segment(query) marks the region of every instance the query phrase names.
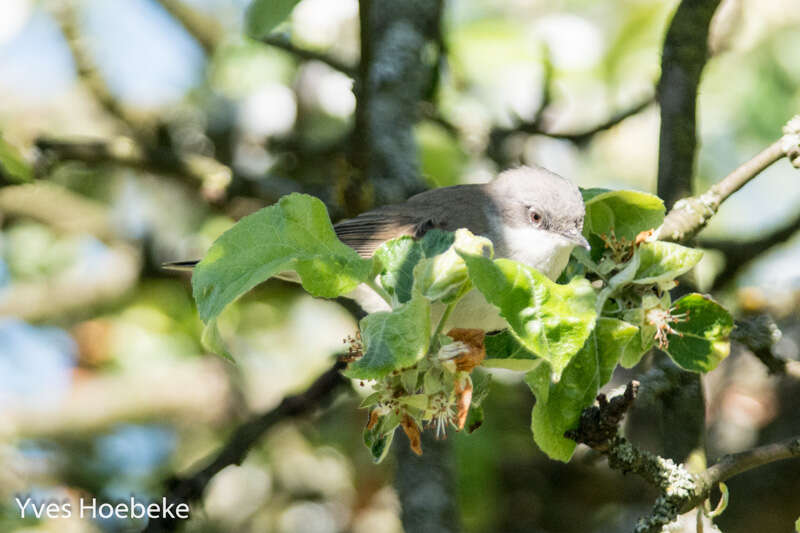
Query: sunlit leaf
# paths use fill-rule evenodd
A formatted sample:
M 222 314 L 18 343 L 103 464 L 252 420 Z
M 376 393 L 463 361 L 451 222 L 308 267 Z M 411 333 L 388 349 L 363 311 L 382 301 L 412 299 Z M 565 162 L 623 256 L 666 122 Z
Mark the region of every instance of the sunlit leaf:
M 384 377 L 392 371 L 412 366 L 425 355 L 428 349 L 431 334 L 430 303 L 420 295 L 416 294 L 411 300 L 391 311 L 371 313 L 360 321 L 360 329 L 365 349 L 362 357 L 351 363 L 343 373 L 350 378 L 359 379 L 376 379 Z
M 488 239 L 474 235 L 466 229 L 459 229 L 455 234 L 455 239 L 452 246 L 445 252 L 432 257 L 427 253 L 428 258 L 422 260 L 416 268 L 414 274 L 416 286 L 421 293 L 431 300 L 440 300 L 445 303 L 449 303 L 461 295 L 468 288 L 469 277 L 467 267 L 461 253 L 476 255 L 491 258 L 493 254 L 493 248 L 491 243 Z
M 640 263 L 632 283 L 639 284 L 651 284 L 674 279 L 692 269 L 700 260 L 703 254 L 701 250 L 686 247 L 673 243 L 657 241 L 644 243 L 638 248 L 637 253 L 640 259 Z
M 665 209 L 663 201 L 656 196 L 643 192 L 627 190 L 599 192 L 596 188 L 582 191 L 586 207 L 586 214 L 584 224 L 584 235 L 610 235 L 612 230 L 618 239 L 623 238 L 631 242 L 642 231 L 658 227 L 664 219 Z
M 293 270 L 299 274 L 304 288 L 312 295 L 331 298 L 351 291 L 368 277 L 372 262 L 359 256 L 355 251 L 338 240 L 331 224 L 324 204 L 313 196 L 292 194 L 282 198 L 277 204 L 263 209 L 242 219 L 217 239 L 201 262 L 195 267 L 192 279 L 193 293 L 202 320 L 207 323 L 218 316 L 225 306 L 260 283 L 281 272 Z
M 668 346 L 665 350 L 676 363 L 686 370 L 701 372 L 707 372 L 714 369 L 730 352 L 730 344 L 728 338 L 733 326 L 733 318 L 722 306 L 710 299 L 696 293 L 685 296 L 677 301 L 671 309 L 671 314 L 677 320 L 669 325 L 675 332 L 668 335 Z
M 421 239 L 416 240 L 409 236 L 405 236 L 385 242 L 375 251 L 374 256 L 379 262 L 379 273 L 381 286 L 394 298 L 400 303 L 407 302 L 411 297 L 411 293 L 414 280 L 414 269 L 421 260 L 441 254 L 450 248 L 455 239 L 454 234 L 435 229 L 427 232 Z
M 522 345 L 550 363 L 555 374 L 559 375 L 576 353 L 580 350 L 594 325 L 596 314 L 594 307 L 596 299 L 594 291 L 586 279 L 575 279 L 565 286 L 553 282 L 540 272 L 523 264 L 507 259 L 492 260 L 481 256 L 463 254 L 473 283 L 489 302 L 498 308 L 502 317 L 507 321 L 512 331 Z
M 612 372 L 627 346 L 635 337 L 638 329 L 629 323 L 605 317 L 598 319 L 595 328 L 582 348 L 565 369 L 559 381 L 553 382 L 551 378 L 551 368 L 544 361 L 525 376 L 525 380 L 537 398 L 533 409 L 531 425 L 535 441 L 542 451 L 552 458 L 566 462 L 570 459 L 577 444 L 563 435 L 566 431 L 575 427 L 579 419 L 581 411 L 592 404 L 600 387 L 610 380 Z

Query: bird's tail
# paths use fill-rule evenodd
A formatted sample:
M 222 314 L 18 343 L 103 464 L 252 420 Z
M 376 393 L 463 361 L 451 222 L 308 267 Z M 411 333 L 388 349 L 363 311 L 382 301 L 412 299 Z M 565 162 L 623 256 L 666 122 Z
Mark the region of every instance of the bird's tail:
M 166 262 L 161 265 L 163 269 L 177 271 L 192 271 L 194 267 L 198 264 L 199 260 L 191 260 L 187 261 Z

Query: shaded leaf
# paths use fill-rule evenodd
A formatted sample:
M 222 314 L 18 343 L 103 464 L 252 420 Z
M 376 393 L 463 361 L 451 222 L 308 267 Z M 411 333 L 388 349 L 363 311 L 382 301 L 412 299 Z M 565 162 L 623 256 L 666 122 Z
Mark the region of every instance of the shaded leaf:
M 486 352 L 486 358 L 481 365 L 490 368 L 503 368 L 518 371 L 528 371 L 532 369 L 535 361 L 540 359 L 538 357 L 522 345 L 510 331 L 506 329 L 494 334 L 486 336 L 484 341 Z
M 728 311 L 714 301 L 699 294 L 694 293 L 677 300 L 671 310 L 673 316 L 685 316 L 670 325 L 676 333 L 668 335 L 668 346 L 665 350 L 678 365 L 687 370 L 698 372 L 707 372 L 714 369 L 730 352 L 730 344 L 728 338 L 733 326 L 733 320 Z
M 251 37 L 256 39 L 263 38 L 280 24 L 287 19 L 299 0 L 253 0 L 247 9 L 245 17 L 246 32 Z
M 577 443 L 563 436 L 566 431 L 575 427 L 580 417 L 581 411 L 592 404 L 600 387 L 610 380 L 612 372 L 627 346 L 634 338 L 638 330 L 634 325 L 618 320 L 604 317 L 598 319 L 594 330 L 579 353 L 573 358 L 557 382 L 551 381 L 550 368 L 544 361 L 524 377 L 537 399 L 532 412 L 532 429 L 535 442 L 549 457 L 566 462 L 571 458 Z
M 428 231 L 421 239 L 416 240 L 409 236 L 405 236 L 387 241 L 377 248 L 374 255 L 379 262 L 379 273 L 381 286 L 399 303 L 404 303 L 410 300 L 415 276 L 414 270 L 421 260 L 435 256 L 446 255 L 446 251 L 451 247 L 455 240 L 455 234 L 435 229 Z

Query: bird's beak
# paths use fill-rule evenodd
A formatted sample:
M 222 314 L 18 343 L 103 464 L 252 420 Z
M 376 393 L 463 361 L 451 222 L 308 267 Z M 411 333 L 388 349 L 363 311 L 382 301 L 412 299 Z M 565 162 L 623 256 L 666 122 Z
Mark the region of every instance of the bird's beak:
M 591 247 L 587 239 L 581 234 L 570 234 L 564 236 L 576 245 L 581 247 L 587 250 L 587 251 L 591 249 Z

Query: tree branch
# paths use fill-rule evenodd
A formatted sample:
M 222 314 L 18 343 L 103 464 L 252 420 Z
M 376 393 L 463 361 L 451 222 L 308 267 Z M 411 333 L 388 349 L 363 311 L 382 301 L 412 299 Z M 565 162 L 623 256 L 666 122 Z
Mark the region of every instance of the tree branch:
M 46 175 L 58 161 L 79 161 L 89 164 L 100 164 L 105 163 L 128 167 L 151 172 L 170 174 L 182 179 L 194 186 L 200 184 L 203 196 L 210 201 L 218 201 L 223 197 L 232 177 L 232 170 L 213 158 L 197 154 L 188 153 L 184 154 L 168 149 L 145 147 L 132 138 L 120 136 L 109 141 L 63 141 L 45 138 L 40 138 L 35 142 L 42 155 L 35 165 L 39 175 Z
M 285 34 L 271 34 L 261 39 L 261 43 L 286 51 L 303 60 L 312 61 L 318 61 L 324 63 L 330 67 L 354 79 L 357 74 L 357 67 L 349 65 L 335 58 L 323 53 L 299 47 L 293 44 L 289 36 Z
M 347 364 L 338 360 L 335 364 L 314 381 L 311 386 L 302 393 L 285 397 L 277 407 L 238 426 L 226 443 L 206 466 L 186 477 L 174 477 L 167 482 L 168 492 L 166 498 L 169 503 L 194 502 L 201 497 L 206 486 L 213 477 L 228 465 L 242 463 L 250 450 L 270 428 L 285 420 L 308 414 L 330 399 L 334 391 L 348 381 L 339 373 Z M 145 533 L 153 533 L 173 530 L 179 525 L 176 519 L 158 519 L 149 521 Z
M 511 128 L 495 128 L 491 134 L 498 138 L 505 139 L 511 134 L 518 133 L 536 134 L 558 139 L 568 140 L 576 144 L 583 144 L 598 133 L 612 128 L 628 118 L 641 112 L 650 106 L 654 101 L 654 97 L 651 95 L 635 103 L 629 107 L 613 114 L 603 122 L 588 127 L 584 129 L 568 132 L 553 131 L 544 127 L 541 118 L 521 123 Z M 545 112 L 541 112 L 536 115 L 540 118 Z
M 120 126 L 128 133 L 136 133 L 132 125 L 136 122 L 128 112 L 110 92 L 105 81 L 97 69 L 86 46 L 85 40 L 81 38 L 78 26 L 76 9 L 73 2 L 48 2 L 52 16 L 58 24 L 75 63 L 77 70 L 77 74 L 101 106 L 108 114 L 116 119 Z
M 667 31 L 663 48 L 661 70 L 662 74 L 658 86 L 658 99 L 661 110 L 658 174 L 658 193 L 669 209 L 679 199 L 691 195 L 696 145 L 696 97 L 702 71 L 709 55 L 708 46 L 709 23 L 721 0 L 684 0 L 679 5 Z
M 773 163 L 791 154 L 791 140 L 800 133 L 800 117 L 794 117 L 784 128 L 785 135 L 738 168 L 701 195 L 682 199 L 675 204 L 661 225 L 652 236 L 652 240 L 660 240 L 681 242 L 689 240 L 705 227 L 724 201 Z
M 625 472 L 634 472 L 661 492 L 649 517 L 638 522 L 635 531 L 639 533 L 657 533 L 681 514 L 688 512 L 705 501 L 716 486 L 734 476 L 757 467 L 776 461 L 800 456 L 800 436 L 735 454 L 726 455 L 700 474 L 691 474 L 684 466 L 639 449 L 624 438 L 617 435 L 619 424 L 625 412 L 632 404 L 638 391 L 636 382 L 630 382 L 623 394 L 609 400 L 603 395 L 598 396 L 598 405 L 587 409 L 582 414 L 578 428 L 568 432 L 566 436 L 591 447 L 606 456 L 610 467 Z
M 195 9 L 188 6 L 181 0 L 158 0 L 158 3 L 180 23 L 183 27 L 198 43 L 203 49 L 207 56 L 211 56 L 221 40 L 223 30 L 215 20 L 210 17 L 202 15 Z

